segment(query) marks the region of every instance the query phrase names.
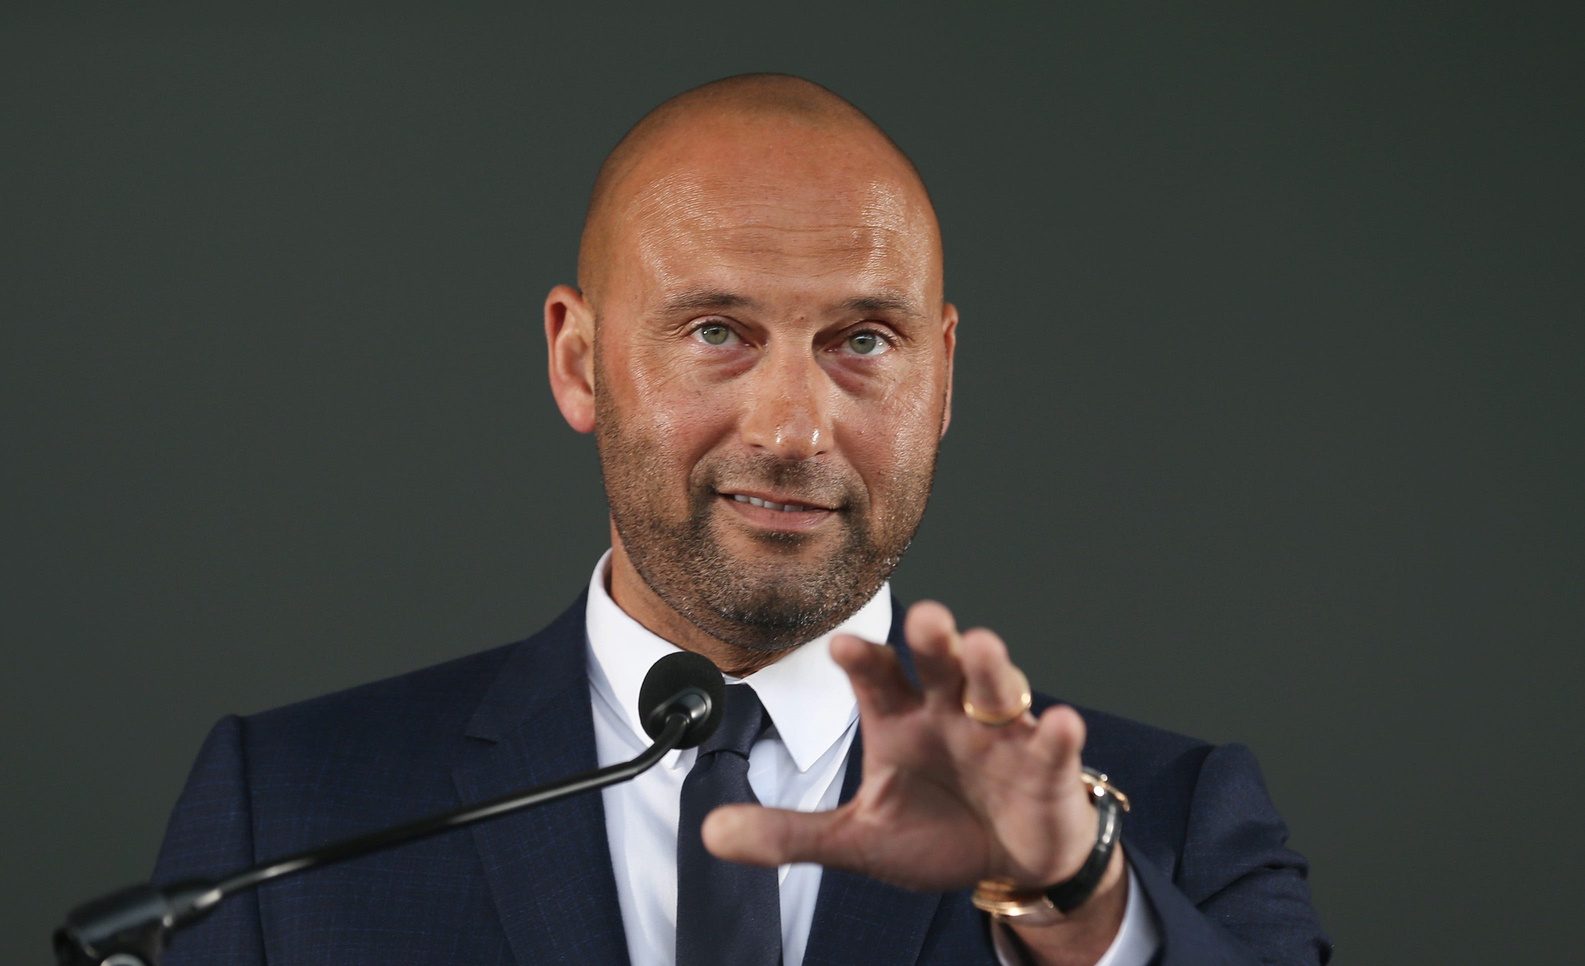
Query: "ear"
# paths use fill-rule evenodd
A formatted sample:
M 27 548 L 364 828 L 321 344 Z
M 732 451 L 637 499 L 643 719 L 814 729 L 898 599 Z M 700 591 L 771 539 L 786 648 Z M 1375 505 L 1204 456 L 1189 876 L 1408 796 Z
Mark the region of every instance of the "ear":
M 574 287 L 563 284 L 553 288 L 546 297 L 544 315 L 550 387 L 561 413 L 570 427 L 581 434 L 593 431 L 595 420 L 594 384 L 594 312 L 582 293 Z
M 951 302 L 944 303 L 942 319 L 942 334 L 946 372 L 945 396 L 940 435 L 944 437 L 951 420 L 952 404 L 953 367 L 956 339 L 956 330 L 959 320 L 958 311 Z

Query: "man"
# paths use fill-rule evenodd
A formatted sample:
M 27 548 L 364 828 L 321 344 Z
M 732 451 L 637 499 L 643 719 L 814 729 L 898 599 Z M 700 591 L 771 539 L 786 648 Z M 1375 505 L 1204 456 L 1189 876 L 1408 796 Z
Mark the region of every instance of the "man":
M 629 132 L 600 169 L 579 251 L 579 285 L 553 288 L 544 306 L 551 389 L 568 424 L 596 436 L 612 514 L 611 551 L 596 568 L 587 595 L 546 631 L 517 645 L 216 728 L 175 811 L 157 878 L 205 875 L 631 756 L 645 743 L 635 715 L 638 684 L 652 661 L 679 647 L 705 655 L 732 680 L 723 732 L 739 728 L 739 745 L 678 753 L 630 784 L 266 887 L 175 938 L 168 962 L 747 963 L 1011 962 L 1082 963 L 1317 961 L 1328 954 L 1294 855 L 1248 755 L 1042 700 L 1031 710 L 1026 680 L 991 631 L 958 631 L 947 608 L 928 601 L 896 614 L 885 583 L 919 525 L 939 442 L 949 423 L 958 313 L 944 298 L 940 231 L 921 180 L 901 151 L 856 108 L 807 80 L 759 75 L 724 79 L 666 101 Z M 1109 772 L 1133 806 L 1121 816 L 1121 795 L 1084 765 Z

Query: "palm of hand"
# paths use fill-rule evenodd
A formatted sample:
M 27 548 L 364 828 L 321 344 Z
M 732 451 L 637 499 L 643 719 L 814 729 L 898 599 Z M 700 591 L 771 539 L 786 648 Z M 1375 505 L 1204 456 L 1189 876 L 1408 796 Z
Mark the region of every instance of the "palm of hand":
M 853 682 L 863 729 L 863 782 L 852 800 L 832 812 L 802 813 L 750 806 L 720 808 L 705 822 L 705 842 L 721 857 L 761 865 L 808 862 L 844 869 L 913 889 L 957 889 L 986 878 L 1002 878 L 1019 885 L 1050 885 L 1077 871 L 1093 845 L 1097 821 L 1078 778 L 1085 727 L 1074 710 L 1061 705 L 1046 710 L 1038 721 L 1027 713 L 1004 727 L 987 726 L 965 716 L 965 696 L 981 709 L 1017 708 L 1028 681 L 1010 661 L 1003 643 L 988 631 L 973 630 L 959 636 L 945 607 L 924 601 L 910 610 L 906 632 L 921 686 L 909 682 L 893 649 L 841 635 L 832 642 L 832 655 Z
M 1064 849 L 1063 832 L 1076 808 L 1081 819 L 1090 815 L 1077 779 L 1077 755 L 1053 759 L 1044 753 L 1033 719 L 996 730 L 974 722 L 957 710 L 936 709 L 925 703 L 913 710 L 864 722 L 864 779 L 854 798 L 835 813 L 836 820 L 825 830 L 825 851 L 850 856 L 851 870 L 915 890 L 957 889 L 990 877 L 1045 885 L 1066 877 L 1089 850 Z

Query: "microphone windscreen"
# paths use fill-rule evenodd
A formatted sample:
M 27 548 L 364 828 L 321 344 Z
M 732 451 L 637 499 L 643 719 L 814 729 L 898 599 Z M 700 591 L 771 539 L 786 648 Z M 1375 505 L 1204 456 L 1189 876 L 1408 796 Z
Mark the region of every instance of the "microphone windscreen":
M 701 700 L 706 703 L 708 713 L 701 719 L 695 721 L 676 746 L 680 748 L 694 747 L 708 738 L 717 728 L 724 712 L 724 681 L 720 672 L 707 658 L 693 652 L 681 651 L 666 656 L 655 663 L 647 673 L 641 686 L 638 703 L 639 718 L 651 739 L 657 739 L 665 725 L 666 718 L 674 711 L 689 713 L 698 708 Z

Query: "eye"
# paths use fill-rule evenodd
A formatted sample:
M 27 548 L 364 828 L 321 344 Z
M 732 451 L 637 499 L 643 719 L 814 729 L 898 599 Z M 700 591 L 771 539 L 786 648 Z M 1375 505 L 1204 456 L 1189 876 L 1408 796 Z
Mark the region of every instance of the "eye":
M 729 326 L 720 322 L 707 322 L 695 328 L 692 333 L 696 339 L 712 346 L 722 346 L 727 344 L 737 336 Z
M 882 354 L 890 350 L 891 344 L 882 334 L 873 330 L 861 330 L 846 336 L 845 343 L 849 350 L 856 355 L 865 356 L 874 356 Z

